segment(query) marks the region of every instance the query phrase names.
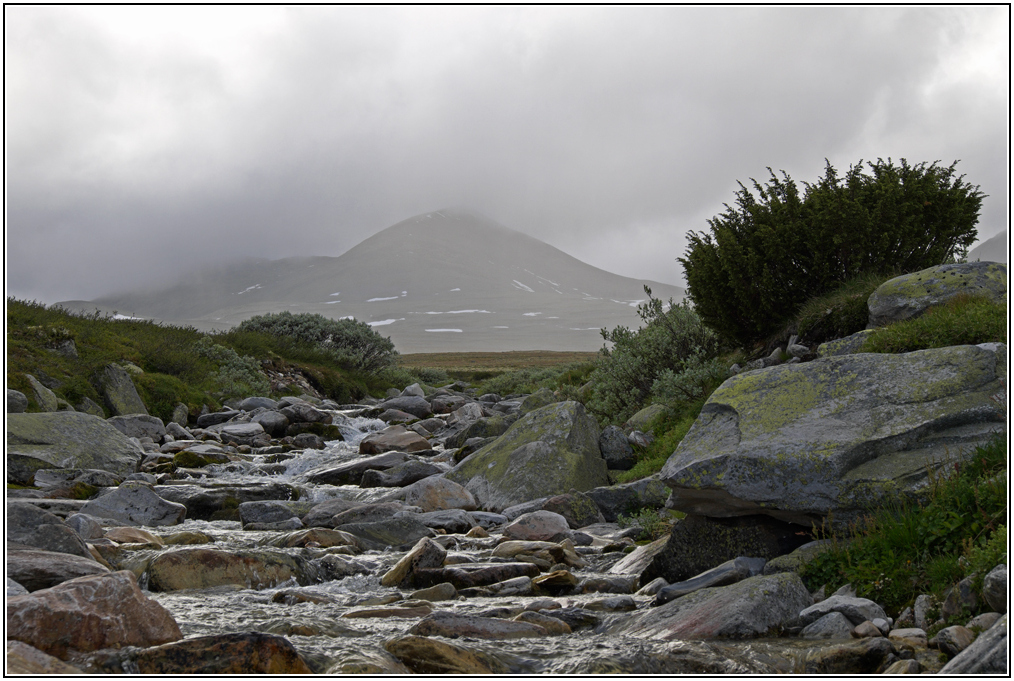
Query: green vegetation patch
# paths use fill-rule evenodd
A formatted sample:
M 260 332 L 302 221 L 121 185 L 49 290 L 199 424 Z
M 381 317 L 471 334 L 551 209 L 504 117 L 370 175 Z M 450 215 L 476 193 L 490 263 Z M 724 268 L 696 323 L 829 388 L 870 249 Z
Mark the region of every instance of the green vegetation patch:
M 1000 562 L 1001 550 L 1006 551 L 1006 522 L 1008 514 L 1007 481 L 1007 448 L 1005 436 L 1000 436 L 978 449 L 969 462 L 954 465 L 949 474 L 932 477 L 929 488 L 921 501 L 900 500 L 871 514 L 848 531 L 832 535 L 833 546 L 802 568 L 801 576 L 812 591 L 826 584 L 829 593 L 849 582 L 855 587 L 858 596 L 873 599 L 895 614 L 912 605 L 917 594 L 930 593 L 942 600 L 947 590 L 964 576 L 990 569 Z
M 877 353 L 901 353 L 924 349 L 992 342 L 1007 343 L 1007 306 L 980 296 L 958 296 L 939 306 L 933 307 L 918 317 L 875 329 L 865 341 L 861 351 Z
M 694 401 L 686 403 L 675 409 L 669 409 L 655 418 L 651 423 L 650 430 L 655 436 L 654 441 L 646 448 L 634 448 L 637 461 L 631 469 L 620 474 L 617 478 L 617 482 L 624 483 L 641 479 L 660 471 L 668 459 L 673 454 L 696 420 L 708 397 L 702 397 Z
M 851 279 L 829 294 L 810 298 L 801 308 L 789 330 L 784 336 L 793 333 L 799 336 L 799 342 L 805 345 L 818 345 L 826 341 L 845 337 L 866 329 L 869 319 L 868 298 L 880 285 L 891 277 L 887 275 L 868 273 Z

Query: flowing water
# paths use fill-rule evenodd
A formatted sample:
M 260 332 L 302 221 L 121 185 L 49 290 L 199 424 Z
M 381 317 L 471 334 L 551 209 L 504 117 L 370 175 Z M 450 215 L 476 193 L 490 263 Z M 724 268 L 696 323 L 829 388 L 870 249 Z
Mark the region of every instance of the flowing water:
M 405 553 L 388 549 L 344 556 L 368 568 L 370 573 L 302 586 L 292 581 L 261 590 L 234 586 L 148 594 L 172 612 L 185 637 L 256 631 L 286 636 L 315 672 L 395 673 L 405 670 L 383 649 L 384 640 L 406 634 L 419 618 L 345 618 L 341 615 L 360 608 L 406 600 L 411 591 L 380 586 L 380 578 Z M 690 670 L 674 661 L 686 656 L 703 655 L 737 661 L 745 672 L 771 671 L 788 672 L 801 671 L 799 659 L 812 644 L 795 640 L 713 643 L 649 641 L 605 634 L 584 627 L 568 635 L 506 640 L 460 639 L 454 643 L 495 656 L 509 673 L 670 673 Z M 328 442 L 325 449 L 289 453 L 248 456 L 246 461 L 207 466 L 207 478 L 193 479 L 193 484 L 238 484 L 269 481 L 287 483 L 299 489 L 299 500 L 323 501 L 338 498 L 371 502 L 391 493 L 392 489 L 308 484 L 306 480 L 311 473 L 360 458 L 358 443 L 367 433 L 387 427 L 381 420 L 362 418 L 354 411 L 332 413 L 346 440 Z M 216 550 L 260 548 L 283 531 L 243 531 L 240 522 L 188 520 L 177 526 L 146 529 L 162 536 L 193 529 L 214 537 Z M 498 608 L 522 609 L 545 596 L 466 597 L 433 603 L 433 610 L 475 615 Z M 487 561 L 498 540 L 494 531 L 490 538 L 471 538 L 458 534 L 448 553 L 462 560 Z M 624 553 L 604 553 L 590 546 L 576 548 L 589 566 L 573 571 L 577 577 L 603 575 Z M 597 607 L 593 603 L 616 594 L 592 593 L 552 598 L 560 607 Z M 272 549 L 311 559 L 348 549 L 295 548 Z M 626 613 L 596 610 L 602 623 Z M 639 608 L 647 607 L 651 597 L 635 597 Z M 157 553 L 150 549 L 137 553 L 137 560 Z

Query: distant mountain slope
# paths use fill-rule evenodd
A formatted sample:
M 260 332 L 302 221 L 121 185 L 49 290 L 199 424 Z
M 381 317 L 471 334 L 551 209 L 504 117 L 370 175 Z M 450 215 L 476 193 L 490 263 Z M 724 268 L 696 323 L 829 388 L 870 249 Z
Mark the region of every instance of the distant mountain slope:
M 967 261 L 972 262 L 979 260 L 986 262 L 997 262 L 1008 263 L 1008 231 L 1005 229 L 998 234 L 983 242 L 970 250 L 967 257 Z
M 318 313 L 334 318 L 350 316 L 372 324 L 381 335 L 390 336 L 401 353 L 482 350 L 596 350 L 603 345 L 597 329 L 640 325 L 635 305 L 645 298 L 642 285 L 647 284 L 657 298 L 682 300 L 684 289 L 666 284 L 623 277 L 588 265 L 541 241 L 466 212 L 444 210 L 413 217 L 377 233 L 339 257 L 306 257 L 251 261 L 206 271 L 166 290 L 110 296 L 93 301 L 69 301 L 62 304 L 69 309 L 115 311 L 122 314 L 211 329 L 226 329 L 254 315 L 284 310 Z

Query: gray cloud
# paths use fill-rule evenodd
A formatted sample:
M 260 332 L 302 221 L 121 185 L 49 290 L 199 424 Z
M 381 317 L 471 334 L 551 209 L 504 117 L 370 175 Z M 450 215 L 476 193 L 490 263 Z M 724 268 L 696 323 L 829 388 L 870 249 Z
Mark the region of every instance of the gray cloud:
M 612 272 L 678 283 L 687 230 L 701 230 L 733 195 L 737 180 L 765 179 L 768 165 L 801 180 L 816 179 L 827 157 L 841 169 L 861 159 L 962 160 L 958 168 L 987 193 L 979 234 L 988 238 L 1007 225 L 1008 7 L 675 8 L 127 8 L 11 7 L 5 14 L 7 158 L 7 293 L 49 302 L 168 282 L 200 266 L 249 256 L 338 255 L 373 233 L 412 215 L 446 206 L 468 206 Z

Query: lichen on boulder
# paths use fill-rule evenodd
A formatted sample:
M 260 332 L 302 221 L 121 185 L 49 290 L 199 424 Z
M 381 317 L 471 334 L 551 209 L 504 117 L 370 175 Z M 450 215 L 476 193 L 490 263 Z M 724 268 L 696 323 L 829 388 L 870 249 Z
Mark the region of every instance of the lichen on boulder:
M 1007 268 L 1005 264 L 992 262 L 946 264 L 903 275 L 889 280 L 876 289 L 868 300 L 871 329 L 918 316 L 930 307 L 941 304 L 959 295 L 968 294 L 984 296 L 999 302 L 1005 302 L 1007 291 Z
M 512 425 L 502 436 L 469 456 L 446 474 L 446 478 L 462 485 L 472 493 L 485 509 L 497 511 L 531 499 L 566 493 L 573 489 L 583 491 L 608 484 L 607 467 L 598 447 L 599 427 L 579 402 L 567 401 L 548 405 L 527 414 Z
M 688 513 L 719 517 L 764 513 L 780 519 L 807 525 L 830 514 L 835 522 L 847 522 L 893 495 L 915 493 L 926 485 L 927 472 L 958 460 L 989 439 L 1002 425 L 1003 414 L 991 397 L 1004 392 L 1006 347 L 955 346 L 896 355 L 880 354 L 843 355 L 745 373 L 730 378 L 712 394 L 695 423 L 659 475 L 673 490 L 673 507 Z

